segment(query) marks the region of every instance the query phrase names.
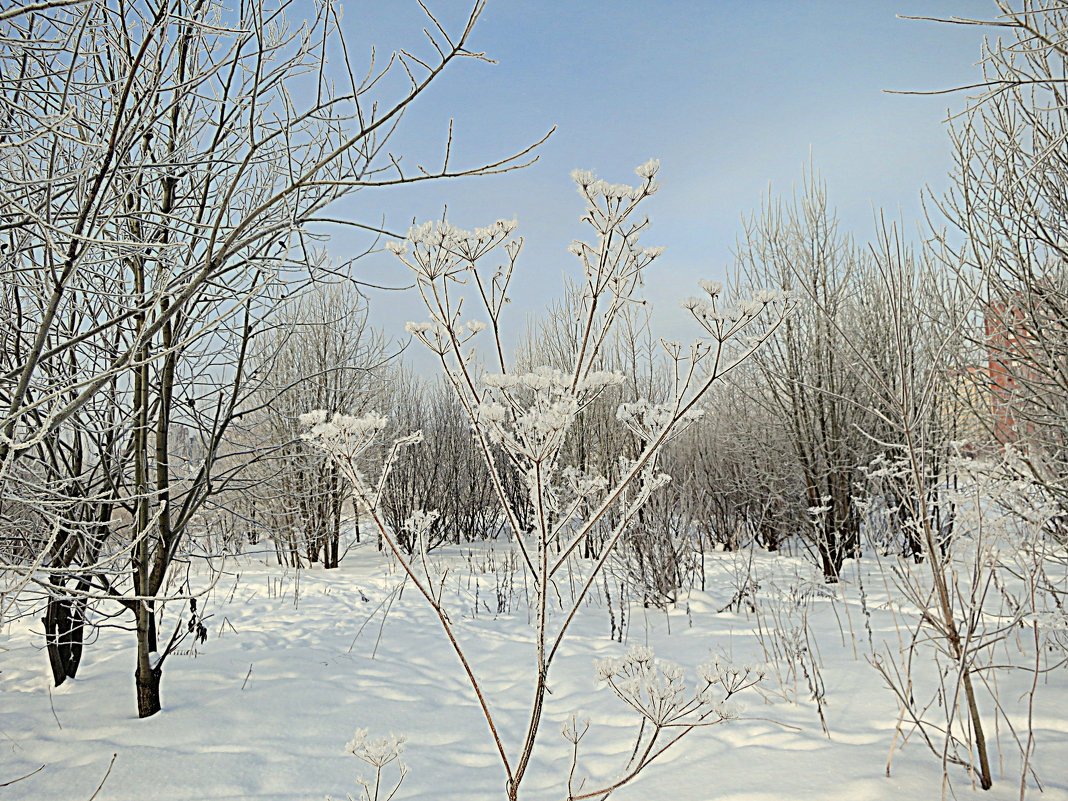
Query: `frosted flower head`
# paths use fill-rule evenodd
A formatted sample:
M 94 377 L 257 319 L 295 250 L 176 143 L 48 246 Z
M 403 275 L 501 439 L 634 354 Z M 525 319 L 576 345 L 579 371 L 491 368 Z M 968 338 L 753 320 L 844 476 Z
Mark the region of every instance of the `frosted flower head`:
M 595 175 L 589 170 L 574 169 L 571 173 L 571 178 L 580 188 L 584 189 L 592 184 L 596 181 Z
M 586 473 L 573 466 L 569 466 L 564 468 L 561 474 L 569 489 L 577 496 L 584 497 L 598 491 L 604 490 L 608 485 L 607 478 L 594 473 Z
M 515 432 L 517 439 L 532 458 L 547 455 L 558 444 L 562 443 L 563 437 L 574 418 L 577 411 L 576 404 L 570 398 L 548 404 L 538 404 L 516 417 Z
M 720 720 L 727 721 L 736 720 L 740 718 L 744 710 L 740 705 L 736 704 L 721 703 L 715 706 L 715 713 Z
M 404 240 L 393 240 L 386 243 L 385 248 L 390 252 L 399 257 L 404 256 L 408 250 L 408 243 Z
M 661 346 L 670 357 L 677 358 L 680 354 L 683 347 L 682 342 L 676 340 L 670 341 L 662 338 L 659 340 Z
M 485 241 L 505 236 L 513 232 L 518 226 L 518 221 L 514 219 L 512 220 L 497 220 L 494 224 L 484 227 L 477 227 L 472 235 L 476 240 Z
M 766 304 L 774 302 L 780 299 L 781 293 L 776 289 L 761 289 L 756 294 L 754 299 L 759 303 Z
M 374 413 L 370 413 L 359 417 L 346 415 L 335 414 L 331 424 L 345 434 L 358 437 L 375 434 L 386 426 L 388 421 L 387 417 Z
M 353 739 L 346 746 L 346 751 L 352 754 L 362 761 L 375 768 L 380 768 L 398 759 L 404 750 L 405 737 L 401 735 L 390 734 L 377 738 L 369 738 L 368 729 L 356 729 Z
M 651 647 L 645 646 L 634 646 L 627 654 L 624 661 L 630 664 L 642 664 L 651 662 L 654 657 L 654 653 Z
M 660 168 L 660 164 L 659 159 L 651 159 L 635 169 L 635 173 L 641 178 L 645 180 L 649 180 L 655 177 Z
M 419 280 L 426 282 L 433 282 L 444 277 L 456 277 L 462 269 L 463 258 L 458 251 L 471 235 L 455 227 L 446 221 L 438 221 L 415 225 L 410 228 L 407 238 L 413 250 L 411 254 L 403 256 L 402 260 L 415 272 Z
M 491 433 L 512 453 L 521 454 L 534 461 L 541 461 L 557 451 L 563 444 L 567 431 L 581 410 L 606 387 L 621 384 L 625 378 L 617 372 L 595 371 L 576 381 L 572 373 L 542 365 L 526 373 L 506 374 L 488 373 L 481 376 L 484 386 L 511 411 L 509 428 L 504 429 L 504 411 L 491 404 L 479 409 L 478 421 L 492 424 Z
M 745 664 L 738 666 L 722 661 L 717 656 L 710 664 L 705 664 L 698 667 L 698 676 L 708 684 L 706 701 L 712 702 L 724 694 L 728 697 L 740 691 L 748 688 L 762 681 L 766 676 L 766 669 L 753 664 Z M 712 690 L 712 685 L 717 685 L 721 688 L 718 692 Z
M 722 291 L 722 283 L 704 279 L 703 279 L 699 283 L 699 287 L 712 298 L 718 297 Z
M 445 220 L 435 222 L 431 221 L 418 225 L 414 225 L 409 229 L 408 240 L 414 245 L 420 245 L 432 247 L 452 247 L 460 240 L 470 235 L 466 232 Z
M 561 734 L 567 741 L 577 745 L 590 728 L 590 719 L 575 712 L 570 715 L 564 722 L 561 727 Z
M 493 374 L 483 377 L 489 387 L 501 389 L 513 411 L 510 416 L 505 405 L 487 398 L 475 407 L 476 423 L 485 427 L 486 433 L 512 453 L 522 454 L 533 460 L 542 460 L 562 446 L 566 433 L 578 410 L 578 405 L 574 398 L 554 391 L 556 376 L 548 373 L 535 373 L 516 376 Z M 528 405 L 518 402 L 512 393 L 525 389 L 534 389 L 533 401 Z M 505 427 L 511 417 L 511 425 Z
M 716 684 L 719 680 L 719 668 L 718 663 L 713 663 L 709 664 L 702 664 L 697 667 L 697 674 L 700 679 L 710 684 Z
M 702 704 L 714 707 L 721 703 L 722 692 L 717 689 L 713 683 L 698 691 L 695 698 Z
M 310 428 L 324 422 L 327 418 L 328 414 L 326 410 L 319 409 L 299 415 L 299 423 L 303 426 Z
M 554 371 L 544 368 L 540 368 L 534 372 L 523 374 L 518 377 L 522 385 L 535 391 L 544 391 L 548 390 L 555 385 L 561 388 L 564 386 L 563 376 L 560 371 Z
M 513 394 L 522 390 L 530 390 L 537 396 L 549 398 L 572 393 L 572 375 L 547 366 L 540 366 L 526 373 L 506 374 L 487 373 L 483 375 L 483 383 L 490 388 L 501 390 L 507 394 Z M 575 388 L 579 393 L 596 391 L 626 380 L 620 373 L 594 371 L 576 383 Z
M 631 403 L 623 403 L 617 408 L 616 419 L 630 430 L 641 437 L 649 437 L 662 431 L 671 424 L 675 415 L 675 408 L 669 404 L 654 404 L 644 399 Z
M 739 318 L 750 318 L 756 316 L 762 309 L 763 304 L 753 299 L 745 300 L 738 303 L 736 308 L 736 312 Z
M 578 382 L 576 386 L 577 391 L 584 393 L 590 393 L 599 392 L 608 387 L 622 385 L 625 381 L 625 377 L 622 373 L 615 371 L 592 371 L 583 379 Z
M 350 458 L 356 456 L 366 449 L 386 425 L 389 419 L 373 412 L 359 417 L 336 414 L 329 420 L 325 420 L 325 414 L 309 413 L 309 422 L 315 421 L 310 430 L 300 437 L 312 445 L 335 455 L 343 455 Z
M 640 191 L 628 185 L 620 183 L 612 183 L 602 180 L 596 180 L 586 188 L 590 196 L 599 196 L 611 201 L 612 200 L 634 199 L 640 196 Z
M 661 662 L 659 666 L 662 674 L 670 682 L 678 682 L 682 680 L 684 676 L 684 671 L 679 665 L 667 662 Z
M 353 738 L 346 744 L 345 749 L 348 752 L 353 753 L 364 745 L 367 739 L 369 730 L 366 728 L 359 728 L 355 730 Z
M 595 667 L 595 674 L 598 681 L 607 681 L 613 677 L 623 669 L 623 662 L 616 658 L 607 658 L 602 660 L 597 661 Z
M 509 390 L 518 386 L 520 382 L 517 376 L 513 374 L 507 374 L 487 373 L 483 375 L 483 382 L 487 387 L 504 390 Z
M 506 409 L 502 404 L 492 401 L 484 401 L 475 407 L 476 419 L 479 423 L 490 425 L 500 425 L 506 420 Z

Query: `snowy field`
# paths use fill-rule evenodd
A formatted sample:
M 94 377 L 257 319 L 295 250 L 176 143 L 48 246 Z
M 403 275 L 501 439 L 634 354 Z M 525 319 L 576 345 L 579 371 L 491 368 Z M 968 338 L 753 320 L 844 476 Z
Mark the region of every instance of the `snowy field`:
M 231 560 L 207 598 L 209 640 L 168 659 L 163 676 L 163 713 L 138 721 L 133 693 L 134 643 L 131 633 L 105 628 L 88 645 L 78 678 L 52 689 L 38 621 L 10 623 L 0 641 L 0 783 L 43 769 L 0 790 L 0 800 L 71 801 L 91 798 L 116 756 L 97 799 L 341 799 L 361 796 L 356 777 L 374 772 L 345 750 L 356 729 L 407 737 L 403 760 L 409 770 L 396 799 L 503 799 L 504 775 L 463 671 L 422 598 L 403 583 L 396 567 L 368 545 L 350 551 L 339 570 L 288 571 L 249 556 Z M 1020 798 L 1018 752 L 1005 721 L 1026 737 L 1027 695 L 1034 675 L 1023 670 L 998 674 L 1001 716 L 985 708 L 996 780 L 991 792 L 975 790 L 965 769 L 949 765 L 950 786 L 943 787 L 941 762 L 906 722 L 893 752 L 890 778 L 886 773 L 900 710 L 870 661 L 873 651 L 892 655 L 909 621 L 887 605 L 892 561 L 848 563 L 840 587 L 823 586 L 802 560 L 783 556 L 716 553 L 706 557 L 707 590 L 686 592 L 670 612 L 624 603 L 625 641 L 611 640 L 612 620 L 619 624 L 619 599 L 589 601 L 550 676 L 550 700 L 524 799 L 564 799 L 572 751 L 560 728 L 574 712 L 592 724 L 581 744 L 576 780 L 590 776 L 589 787 L 618 775 L 629 757 L 639 719 L 596 679 L 596 661 L 645 645 L 688 671 L 715 658 L 766 665 L 767 679 L 739 697 L 741 718 L 694 731 L 612 799 L 663 801 L 824 801 L 926 801 L 943 796 L 1007 800 Z M 456 625 L 510 745 L 519 740 L 527 723 L 532 639 L 522 576 L 502 544 L 435 553 L 451 565 L 447 585 Z M 1061 669 L 1040 680 L 1034 707 L 1034 770 L 1045 791 L 1029 781 L 1027 798 L 1068 800 L 1068 683 Z M 724 610 L 749 578 L 760 587 L 732 609 Z M 384 769 L 390 788 L 396 776 L 394 763 Z M 913 658 L 920 666 L 930 656 L 920 647 Z

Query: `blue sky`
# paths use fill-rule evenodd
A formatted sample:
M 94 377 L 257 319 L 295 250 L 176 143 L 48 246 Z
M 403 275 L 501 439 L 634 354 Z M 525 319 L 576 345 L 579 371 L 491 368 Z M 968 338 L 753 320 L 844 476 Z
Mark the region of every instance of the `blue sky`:
M 872 231 L 873 207 L 881 207 L 916 231 L 922 187 L 944 192 L 951 163 L 944 119 L 964 103 L 961 95 L 923 97 L 886 94 L 885 89 L 928 90 L 974 82 L 984 28 L 897 19 L 896 15 L 985 16 L 995 13 L 993 2 L 932 0 L 665 2 L 491 0 L 471 44 L 500 62 L 495 66 L 469 61 L 456 64 L 411 111 L 391 148 L 410 166 L 440 160 L 449 118 L 455 119 L 454 164 L 472 164 L 518 150 L 557 125 L 536 166 L 508 175 L 362 193 L 343 207 L 347 215 L 404 231 L 413 219 L 439 218 L 446 203 L 452 223 L 469 228 L 501 218 L 518 218 L 526 245 L 516 282 L 515 324 L 559 293 L 564 273 L 574 268 L 566 245 L 585 233 L 578 221 L 582 208 L 568 176 L 572 168 L 592 169 L 607 180 L 633 182 L 633 168 L 653 156 L 661 161 L 662 190 L 645 209 L 654 222 L 644 244 L 668 248 L 648 277 L 655 324 L 670 338 L 685 338 L 677 300 L 691 294 L 699 277 L 722 279 L 729 269 L 742 216 L 758 208 L 764 194 L 790 194 L 810 161 L 821 172 L 845 228 L 863 240 Z M 373 40 L 380 52 L 400 46 L 421 47 L 422 14 L 414 0 L 395 0 L 387 6 L 347 7 L 344 21 L 356 52 Z M 425 318 L 415 304 L 390 292 L 371 294 L 373 320 L 394 337 L 402 337 L 404 320 Z M 383 252 L 359 261 L 356 277 L 386 284 L 407 280 L 392 256 Z M 359 250 L 359 241 L 339 233 L 328 248 L 339 262 Z M 429 3 L 445 22 L 458 20 L 466 4 L 453 0 Z

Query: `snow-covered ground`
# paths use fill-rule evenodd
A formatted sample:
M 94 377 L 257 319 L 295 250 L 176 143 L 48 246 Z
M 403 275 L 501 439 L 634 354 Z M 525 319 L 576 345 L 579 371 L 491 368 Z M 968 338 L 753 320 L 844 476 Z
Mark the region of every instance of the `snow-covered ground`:
M 4 628 L 0 649 L 0 783 L 43 769 L 0 790 L 0 799 L 90 799 L 116 755 L 98 799 L 285 799 L 360 798 L 356 775 L 374 772 L 344 750 L 356 729 L 407 736 L 403 761 L 410 767 L 397 799 L 503 799 L 504 775 L 472 692 L 430 609 L 411 587 L 390 602 L 402 582 L 396 567 L 367 545 L 354 548 L 338 570 L 289 571 L 246 556 L 230 562 L 205 604 L 210 635 L 206 643 L 165 662 L 162 713 L 144 721 L 135 718 L 133 637 L 130 632 L 105 627 L 87 647 L 78 678 L 52 689 L 37 620 L 19 620 Z M 614 642 L 604 594 L 586 606 L 550 676 L 551 696 L 524 799 L 564 799 L 571 748 L 560 728 L 573 712 L 592 721 L 580 752 L 578 776 L 592 776 L 589 787 L 618 773 L 629 758 L 638 719 L 595 678 L 595 662 L 644 645 L 689 671 L 717 655 L 737 663 L 772 663 L 762 690 L 744 693 L 742 718 L 695 731 L 613 798 L 658 801 L 825 801 L 927 801 L 942 796 L 942 766 L 916 732 L 894 750 L 890 778 L 885 775 L 899 713 L 893 696 L 867 658 L 875 651 L 896 653 L 901 620 L 887 608 L 887 565 L 865 560 L 863 577 L 851 562 L 841 587 L 824 588 L 799 559 L 779 556 L 717 553 L 707 557 L 707 591 L 689 591 L 669 613 L 630 604 L 624 643 Z M 511 571 L 503 545 L 446 552 L 453 619 L 500 723 L 505 746 L 515 746 L 525 729 L 531 692 L 531 632 L 521 574 Z M 1032 764 L 1045 792 L 1030 782 L 1027 797 L 1068 800 L 1068 681 L 1062 669 L 1041 679 L 1033 716 L 1037 745 Z M 974 792 L 966 771 L 951 764 L 949 796 L 1004 800 L 1020 798 L 1017 749 L 1003 720 L 984 709 L 993 736 L 994 790 Z M 998 696 L 1019 733 L 1025 728 L 1030 673 L 1001 673 Z M 723 611 L 748 575 L 760 584 L 755 610 Z M 784 639 L 770 630 L 777 624 L 809 649 L 801 661 L 775 657 Z M 810 687 L 823 688 L 825 734 Z M 928 653 L 920 648 L 914 657 L 923 676 Z

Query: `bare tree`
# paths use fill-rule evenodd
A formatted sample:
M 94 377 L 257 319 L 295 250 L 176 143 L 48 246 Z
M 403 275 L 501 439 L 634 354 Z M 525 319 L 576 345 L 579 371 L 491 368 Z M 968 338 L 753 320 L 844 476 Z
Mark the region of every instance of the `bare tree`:
M 856 332 L 850 328 L 862 315 L 855 277 L 862 258 L 850 238 L 841 234 L 833 211 L 828 207 L 825 187 L 812 175 L 792 203 L 767 201 L 759 216 L 750 219 L 738 253 L 738 271 L 743 285 L 773 286 L 797 295 L 800 305 L 799 313 L 787 321 L 752 363 L 759 371 L 758 403 L 765 404 L 791 441 L 790 468 L 800 476 L 811 517 L 805 529 L 827 581 L 837 581 L 843 560 L 854 555 L 859 547 L 859 522 L 852 499 L 861 468 L 875 452 L 865 432 L 869 429 L 870 388 L 855 381 L 851 372 L 851 352 L 846 341 Z
M 950 662 L 949 689 L 941 688 L 947 717 L 942 728 L 931 722 L 917 703 L 909 655 L 904 672 L 894 673 L 878 655 L 873 660 L 902 704 L 902 717 L 908 716 L 930 742 L 928 731 L 933 728 L 945 738 L 941 757 L 974 771 L 983 790 L 993 786 L 989 755 L 976 684 L 983 680 L 984 658 L 992 641 L 1005 632 L 1002 619 L 992 626 L 984 614 L 990 582 L 977 555 L 984 548 L 982 523 L 968 534 L 972 542 L 951 547 L 957 515 L 957 472 L 951 457 L 955 407 L 945 402 L 954 395 L 952 362 L 963 333 L 957 322 L 976 299 L 943 272 L 931 258 L 920 258 L 903 242 L 896 228 L 882 223 L 863 277 L 869 325 L 850 341 L 855 379 L 871 389 L 869 436 L 882 447 L 867 477 L 882 477 L 888 488 L 881 500 L 891 506 L 915 564 L 925 563 L 925 569 L 901 570 L 898 586 L 909 603 L 922 610 L 914 637 L 926 636 Z M 947 317 L 941 312 L 952 307 L 957 312 Z M 872 503 L 872 493 L 857 506 Z M 971 581 L 960 580 L 962 571 Z
M 452 167 L 447 151 L 439 168 L 408 171 L 384 147 L 407 109 L 454 60 L 486 58 L 467 46 L 485 2 L 475 1 L 459 29 L 449 33 L 428 10 L 429 53 L 399 51 L 359 72 L 349 59 L 328 74 L 324 51 L 347 53 L 338 5 L 318 3 L 311 17 L 292 25 L 291 4 L 244 3 L 234 9 L 214 0 L 86 1 L 11 9 L 0 21 L 0 216 L 3 220 L 0 404 L 0 519 L 7 606 L 28 580 L 51 595 L 114 600 L 134 616 L 137 639 L 136 696 L 141 717 L 159 710 L 161 666 L 174 642 L 156 634 L 172 563 L 200 508 L 228 479 L 220 459 L 228 431 L 250 394 L 249 349 L 293 273 L 309 263 L 310 228 L 329 219 L 325 209 L 341 197 L 362 189 L 430 179 L 500 172 L 527 164 L 529 148 L 514 156 L 467 168 Z M 197 431 L 196 462 L 179 481 L 172 449 L 178 431 Z
M 1002 35 L 984 44 L 982 81 L 967 89 L 974 93 L 950 127 L 955 153 L 954 186 L 939 204 L 942 213 L 963 237 L 945 237 L 945 256 L 951 267 L 962 271 L 983 301 L 984 326 L 972 328 L 974 350 L 982 351 L 981 363 L 971 365 L 993 388 L 979 397 L 989 438 L 1019 450 L 1018 466 L 1068 513 L 1068 240 L 1064 219 L 1068 208 L 1068 153 L 1063 145 L 1068 132 L 1068 57 L 1065 46 L 1068 12 L 1061 3 L 1044 0 L 998 1 L 999 16 L 990 20 L 954 20 L 997 27 Z

